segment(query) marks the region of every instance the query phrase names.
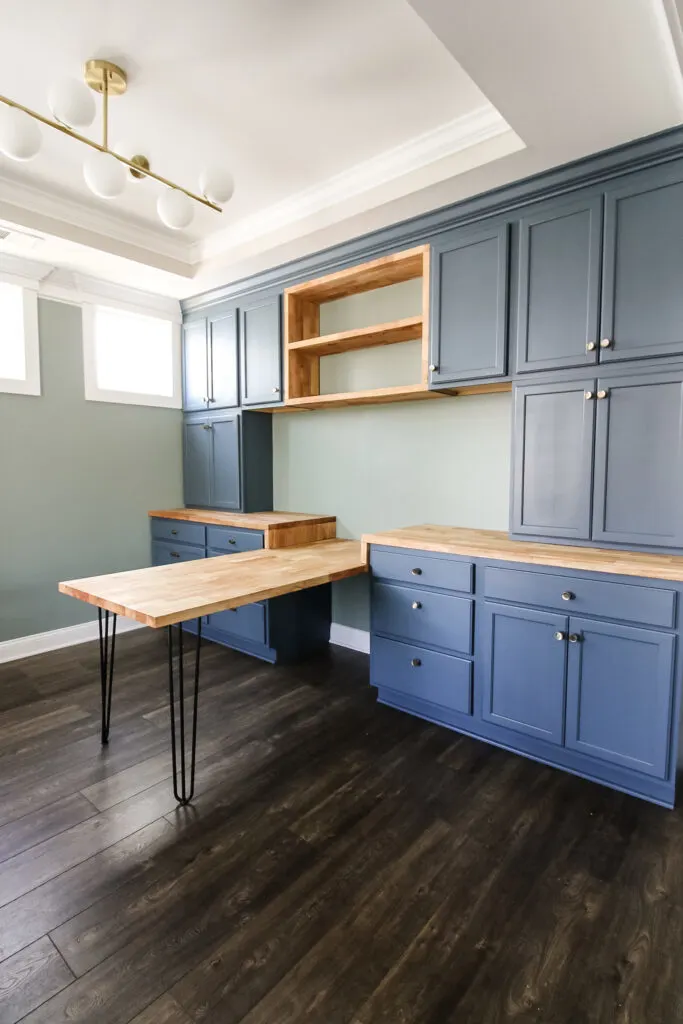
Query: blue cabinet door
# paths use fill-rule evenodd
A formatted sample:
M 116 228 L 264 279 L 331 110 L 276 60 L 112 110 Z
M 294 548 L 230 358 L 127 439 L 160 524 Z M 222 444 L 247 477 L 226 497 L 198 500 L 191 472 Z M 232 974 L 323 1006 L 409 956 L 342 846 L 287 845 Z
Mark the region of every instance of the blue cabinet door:
M 535 385 L 516 388 L 514 402 L 514 456 L 512 490 L 512 533 L 588 540 L 590 534 L 593 429 L 595 408 L 595 381 L 591 379 L 560 384 Z
M 597 410 L 595 451 L 593 539 L 629 544 L 680 547 L 683 539 L 683 374 L 670 372 L 599 380 L 595 405 Z
M 519 229 L 519 262 L 516 372 L 595 365 L 598 356 L 600 265 L 602 230 L 602 196 L 591 196 L 572 202 L 554 202 L 521 219 Z
M 483 690 L 482 716 L 485 721 L 556 744 L 562 744 L 564 731 L 567 635 L 568 617 L 558 614 L 485 602 L 478 611 L 484 620 L 480 625 Z
M 211 422 L 212 448 L 211 475 L 211 498 L 210 503 L 213 507 L 239 511 L 241 507 L 240 421 L 240 414 L 235 412 L 214 417 Z
M 571 618 L 570 625 L 569 659 L 567 705 L 566 746 L 593 757 L 660 778 L 668 777 L 672 709 L 675 636 L 658 631 Z
M 211 427 L 207 417 L 193 416 L 185 418 L 183 428 L 183 467 L 185 504 L 189 506 L 207 506 L 211 504 L 212 446 Z
M 211 319 L 208 324 L 209 338 L 210 393 L 209 400 L 212 409 L 235 408 L 239 403 L 237 324 L 237 314 L 235 309 L 222 315 Z
M 673 165 L 632 175 L 623 183 L 606 192 L 601 332 L 604 346 L 600 352 L 601 362 L 683 353 L 683 244 L 683 163 L 679 161 Z
M 242 303 L 240 310 L 240 365 L 242 401 L 243 406 L 274 404 L 282 401 L 282 353 L 281 296 L 273 294 Z
M 481 231 L 461 230 L 452 232 L 435 241 L 431 251 L 431 327 L 430 350 L 431 356 L 430 387 L 437 388 L 455 383 L 505 375 L 507 365 L 509 230 L 508 223 Z
M 188 412 L 207 409 L 209 396 L 207 350 L 207 322 L 204 318 L 187 322 L 183 327 L 182 349 L 183 391 L 183 409 Z

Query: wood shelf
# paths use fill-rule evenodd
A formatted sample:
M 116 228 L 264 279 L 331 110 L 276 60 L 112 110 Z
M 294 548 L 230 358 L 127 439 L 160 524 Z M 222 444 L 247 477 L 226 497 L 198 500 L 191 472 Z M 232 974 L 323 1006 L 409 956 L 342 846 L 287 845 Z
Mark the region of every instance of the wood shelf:
M 421 315 L 391 322 L 353 330 L 336 333 L 289 343 L 288 348 L 290 352 L 297 351 L 324 356 L 373 347 L 422 339 L 423 329 L 423 318 Z
M 385 256 L 361 265 L 355 266 L 288 288 L 285 293 L 298 299 L 308 300 L 318 304 L 417 278 L 423 277 L 424 257 L 429 250 L 429 245 L 425 245 Z
M 343 393 L 318 395 L 291 399 L 283 405 L 260 407 L 252 411 L 266 412 L 276 414 L 313 411 L 319 409 L 329 409 L 362 405 L 373 405 L 438 398 L 459 397 L 481 394 L 510 392 L 513 384 L 509 381 L 496 381 L 488 383 L 456 387 L 446 390 L 430 391 L 421 384 L 390 387 Z

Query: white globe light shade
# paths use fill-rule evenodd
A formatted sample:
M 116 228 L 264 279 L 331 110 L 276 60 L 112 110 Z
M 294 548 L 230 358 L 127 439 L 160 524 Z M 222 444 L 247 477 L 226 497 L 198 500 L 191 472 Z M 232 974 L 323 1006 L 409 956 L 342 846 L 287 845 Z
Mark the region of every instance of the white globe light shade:
M 162 222 L 168 227 L 174 230 L 180 230 L 189 226 L 194 216 L 194 203 L 183 193 L 175 189 L 170 188 L 161 193 L 157 201 L 157 212 Z
M 72 128 L 87 128 L 93 123 L 96 113 L 96 105 L 92 91 L 84 83 L 72 78 L 68 78 L 59 81 L 50 86 L 48 93 L 48 105 L 55 119 L 62 124 Z
M 84 160 L 83 171 L 86 183 L 93 193 L 101 198 L 110 199 L 119 196 L 124 190 L 126 183 L 126 175 L 125 166 L 113 157 L 105 153 L 94 151 Z
M 218 204 L 228 202 L 231 198 L 234 192 L 234 180 L 231 174 L 224 170 L 217 168 L 212 168 L 202 172 L 200 179 L 200 190 L 201 194 L 211 201 Z
M 0 113 L 0 151 L 9 158 L 19 161 L 27 161 L 36 156 L 40 149 L 42 142 L 42 136 L 37 122 L 24 112 L 15 108 L 5 107 Z

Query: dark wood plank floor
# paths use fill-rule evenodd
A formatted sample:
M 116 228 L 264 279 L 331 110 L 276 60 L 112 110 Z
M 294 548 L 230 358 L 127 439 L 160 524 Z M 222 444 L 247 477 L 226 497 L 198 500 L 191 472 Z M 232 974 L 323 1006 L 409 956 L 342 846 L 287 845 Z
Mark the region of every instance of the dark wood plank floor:
M 204 645 L 196 801 L 190 809 L 177 809 L 171 792 L 164 636 L 145 630 L 119 638 L 111 746 L 99 747 L 98 648 L 92 643 L 0 667 L 0 1022 L 123 1024 L 488 1024 L 673 1024 L 683 1020 L 683 814 L 659 809 L 375 705 L 364 656 L 332 648 L 329 657 L 297 668 L 277 669 L 208 643 Z

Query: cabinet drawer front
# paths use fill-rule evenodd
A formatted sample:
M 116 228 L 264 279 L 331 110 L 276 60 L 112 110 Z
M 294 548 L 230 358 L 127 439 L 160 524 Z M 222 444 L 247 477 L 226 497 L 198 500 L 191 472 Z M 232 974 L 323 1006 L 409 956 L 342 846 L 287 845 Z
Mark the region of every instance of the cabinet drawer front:
M 152 561 L 153 565 L 167 565 L 185 561 L 200 559 L 204 558 L 204 549 L 196 547 L 186 546 L 155 540 L 152 544 Z
M 468 654 L 472 653 L 472 635 L 473 601 L 467 598 L 435 593 L 418 589 L 374 582 L 372 596 L 372 632 L 392 634 L 419 643 L 424 643 Z
M 250 604 L 234 609 L 210 615 L 208 623 L 209 627 L 259 643 L 265 643 L 266 628 L 265 623 L 265 608 L 263 604 Z
M 530 572 L 523 570 L 486 567 L 484 571 L 484 594 L 488 598 L 557 609 L 568 614 L 592 615 L 670 628 L 675 625 L 675 591 L 590 579 Z
M 151 530 L 153 539 L 167 541 L 175 544 L 180 543 L 205 547 L 206 528 L 203 524 L 178 520 L 159 518 L 152 518 L 151 523 Z
M 466 714 L 472 714 L 472 663 L 464 659 L 427 650 L 420 647 L 373 636 L 371 648 L 371 684 L 382 689 L 390 689 Z
M 207 546 L 218 550 L 224 553 L 234 553 L 262 549 L 264 544 L 262 532 L 227 527 L 209 526 L 207 530 Z
M 421 586 L 436 587 L 468 593 L 473 593 L 473 564 L 446 557 L 430 557 L 419 551 L 385 551 L 373 549 L 371 553 L 371 566 L 373 574 L 378 577 Z

